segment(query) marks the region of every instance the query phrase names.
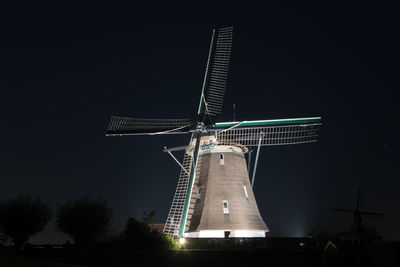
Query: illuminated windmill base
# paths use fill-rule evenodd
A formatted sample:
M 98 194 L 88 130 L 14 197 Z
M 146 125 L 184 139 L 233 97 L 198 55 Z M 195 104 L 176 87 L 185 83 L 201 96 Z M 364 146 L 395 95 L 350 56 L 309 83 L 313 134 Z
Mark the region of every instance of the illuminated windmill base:
M 235 237 L 265 237 L 265 233 L 269 231 L 260 214 L 250 182 L 244 154 L 249 150 L 245 147 L 217 145 L 210 149 L 201 149 L 199 155 L 198 168 L 192 190 L 189 207 L 186 217 L 185 230 L 183 233 L 183 237 L 204 238 L 210 237 L 214 238 Z

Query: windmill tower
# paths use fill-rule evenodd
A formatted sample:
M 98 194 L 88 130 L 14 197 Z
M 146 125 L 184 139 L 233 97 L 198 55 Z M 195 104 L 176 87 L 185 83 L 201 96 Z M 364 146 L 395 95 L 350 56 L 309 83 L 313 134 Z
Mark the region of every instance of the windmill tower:
M 165 149 L 181 167 L 178 183 L 164 229 L 164 233 L 174 237 L 221 237 L 265 237 L 265 233 L 269 231 L 259 212 L 252 188 L 254 182 L 260 147 L 297 144 L 315 142 L 320 124 L 321 117 L 271 120 L 223 122 L 218 123 L 214 121 L 215 116 L 221 112 L 226 84 L 231 50 L 233 27 L 214 30 L 212 35 L 205 76 L 202 88 L 196 120 L 186 119 L 149 119 L 118 117 L 112 116 L 107 132 L 108 136 L 168 134 L 191 134 L 191 139 L 187 146 Z M 256 155 L 251 182 L 249 178 L 248 167 L 250 163 L 250 153 L 246 164 L 245 156 L 249 151 L 248 147 L 257 147 Z M 184 157 L 182 162 L 177 161 L 172 152 L 184 149 Z

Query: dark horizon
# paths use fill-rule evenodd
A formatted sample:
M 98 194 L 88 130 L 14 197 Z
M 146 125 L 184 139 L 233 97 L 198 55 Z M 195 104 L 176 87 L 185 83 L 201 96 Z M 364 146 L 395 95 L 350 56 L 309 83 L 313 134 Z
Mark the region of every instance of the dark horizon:
M 399 71 L 397 30 L 399 22 L 394 5 L 299 3 L 288 5 L 273 3 L 256 6 L 207 6 L 185 7 L 170 5 L 163 6 L 73 5 L 50 4 L 42 5 L 30 3 L 18 6 L 1 7 L 1 74 L 2 102 L 1 175 L 0 199 L 26 194 L 40 197 L 53 206 L 87 195 L 104 198 L 113 210 L 113 230 L 121 232 L 128 217 L 141 217 L 144 211 L 156 210 L 155 221 L 164 224 L 175 189 L 180 167 L 161 149 L 188 144 L 190 136 L 106 137 L 105 132 L 111 115 L 151 118 L 184 118 L 196 115 L 212 29 L 224 26 L 234 26 L 232 53 L 223 111 L 216 121 L 232 121 L 232 105 L 237 104 L 236 120 L 250 120 L 322 116 L 322 125 L 318 142 L 305 145 L 262 148 L 255 185 L 255 195 L 261 214 L 271 231 L 270 236 L 305 236 L 312 230 L 343 231 L 352 225 L 352 215 L 332 212 L 333 207 L 355 208 L 357 188 L 361 188 L 361 210 L 385 213 L 384 218 L 364 217 L 365 224 L 375 226 L 385 240 L 400 240 L 398 229 L 400 218 L 395 205 L 400 202 L 397 156 L 395 89 L 399 88 L 396 75 Z

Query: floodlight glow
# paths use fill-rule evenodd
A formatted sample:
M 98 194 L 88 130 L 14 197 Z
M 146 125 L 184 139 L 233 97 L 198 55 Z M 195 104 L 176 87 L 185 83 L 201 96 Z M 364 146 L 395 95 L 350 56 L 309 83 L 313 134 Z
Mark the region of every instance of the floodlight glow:
M 180 245 L 183 245 L 185 242 L 185 238 L 181 237 L 179 240 Z

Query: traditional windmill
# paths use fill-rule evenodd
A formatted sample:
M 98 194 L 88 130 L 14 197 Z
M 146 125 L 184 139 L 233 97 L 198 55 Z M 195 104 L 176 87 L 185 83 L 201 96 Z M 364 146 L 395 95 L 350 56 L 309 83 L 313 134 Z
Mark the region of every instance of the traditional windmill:
M 199 118 L 195 121 L 188 119 L 149 119 L 118 117 L 112 117 L 107 131 L 107 136 L 174 134 L 191 134 L 191 140 L 187 146 L 165 149 L 177 162 L 181 168 L 178 183 L 164 229 L 166 234 L 176 237 L 265 237 L 265 233 L 269 231 L 259 212 L 252 188 L 254 181 L 260 146 L 286 145 L 315 142 L 321 117 L 270 120 L 225 122 L 215 123 L 213 118 L 221 112 L 227 78 L 232 39 L 233 27 L 228 27 L 213 31 L 205 76 L 202 88 L 198 110 Z M 258 147 L 253 172 L 251 185 L 245 159 L 245 155 L 253 145 Z M 182 164 L 173 156 L 172 151 L 185 150 Z M 250 153 L 247 164 L 250 165 Z
M 385 214 L 381 213 L 366 211 L 361 211 L 360 208 L 360 189 L 358 189 L 357 193 L 357 197 L 356 206 L 354 210 L 348 209 L 344 209 L 336 208 L 332 209 L 333 211 L 349 213 L 353 213 L 353 234 L 357 235 L 361 235 L 366 234 L 366 230 L 362 223 L 362 216 L 364 215 L 381 216 L 385 216 L 383 215 Z

